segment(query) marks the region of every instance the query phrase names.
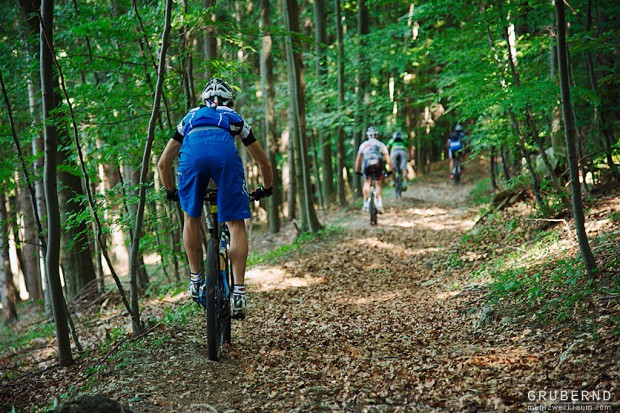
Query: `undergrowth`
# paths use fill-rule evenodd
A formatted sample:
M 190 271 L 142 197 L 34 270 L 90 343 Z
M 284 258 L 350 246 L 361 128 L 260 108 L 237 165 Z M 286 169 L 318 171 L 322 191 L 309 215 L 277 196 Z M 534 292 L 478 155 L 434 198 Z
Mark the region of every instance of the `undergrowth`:
M 463 237 L 460 249 L 485 253 L 490 258 L 471 269 L 470 281 L 484 280 L 489 292 L 487 300 L 498 312 L 544 323 L 575 327 L 593 331 L 598 320 L 592 318 L 601 300 L 614 299 L 620 294 L 620 278 L 616 275 L 620 264 L 620 231 L 607 229 L 590 241 L 599 265 L 597 276 L 591 276 L 586 272 L 575 241 L 571 241 L 572 231 L 568 236 L 566 226 L 561 223 L 549 229 L 540 229 L 539 222 L 516 211 L 508 212 L 486 212 L 484 221 Z M 616 313 L 609 315 L 619 331 L 620 315 Z M 618 222 L 617 213 L 611 213 L 608 218 L 611 222 Z

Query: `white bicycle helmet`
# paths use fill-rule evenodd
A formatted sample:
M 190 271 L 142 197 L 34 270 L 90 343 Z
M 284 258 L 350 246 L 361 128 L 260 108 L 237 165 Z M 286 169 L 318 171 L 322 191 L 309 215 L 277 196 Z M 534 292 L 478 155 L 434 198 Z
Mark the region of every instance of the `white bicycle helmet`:
M 399 131 L 395 132 L 394 132 L 392 137 L 396 140 L 397 139 L 402 139 L 402 133 Z
M 232 87 L 226 82 L 218 78 L 214 78 L 209 81 L 203 91 L 201 96 L 202 102 L 206 105 L 214 101 L 219 105 L 223 105 L 231 107 L 234 107 L 236 95 Z
M 461 125 L 459 124 L 458 123 L 455 127 L 455 131 L 462 131 L 463 129 Z
M 377 130 L 374 126 L 369 126 L 366 132 L 367 138 L 378 138 L 379 134 Z

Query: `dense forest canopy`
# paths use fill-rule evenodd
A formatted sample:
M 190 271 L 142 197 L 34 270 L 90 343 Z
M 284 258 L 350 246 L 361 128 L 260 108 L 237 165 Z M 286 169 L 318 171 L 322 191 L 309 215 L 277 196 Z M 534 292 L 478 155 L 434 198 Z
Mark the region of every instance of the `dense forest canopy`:
M 458 122 L 464 126 L 472 153 L 491 159 L 494 190 L 521 185 L 532 186 L 540 215 L 550 217 L 568 202 L 568 165 L 560 86 L 555 6 L 553 1 L 498 0 L 494 1 L 317 1 L 300 3 L 298 17 L 291 2 L 152 0 L 43 1 L 43 6 L 52 7 L 53 19 L 43 20 L 41 1 L 11 0 L 0 5 L 0 70 L 3 98 L 0 107 L 0 215 L 4 250 L 15 244 L 29 297 L 43 299 L 41 260 L 48 231 L 44 182 L 44 153 L 50 149 L 48 131 L 52 126 L 57 137 L 62 269 L 66 293 L 70 298 L 91 282 L 111 272 L 128 273 L 130 259 L 138 263 L 137 284 L 143 292 L 150 282 L 143 260 L 152 256 L 170 279 L 181 280 L 185 259 L 181 248 L 179 210 L 166 202 L 156 170 L 157 158 L 184 114 L 197 104 L 203 87 L 212 76 L 225 79 L 238 90 L 237 107 L 269 152 L 278 173 L 277 195 L 265 205 L 270 223 L 281 218 L 300 218 L 302 232 L 320 228 L 312 209 L 353 200 L 359 194 L 360 184 L 353 172 L 354 156 L 368 126 L 375 125 L 385 139 L 398 130 L 409 136 L 412 174 L 425 174 L 432 162 L 444 159 L 447 136 Z M 610 0 L 575 0 L 566 5 L 569 81 L 580 171 L 584 187 L 609 178 L 618 180 L 620 103 L 618 46 L 620 3 Z M 260 185 L 257 167 L 247 160 L 248 187 Z M 51 93 L 55 106 L 47 114 L 40 103 Z M 44 90 L 43 72 L 53 76 L 53 91 Z M 17 293 L 11 290 L 2 306 L 5 313 Z M 140 239 L 137 255 L 128 250 L 133 239 Z M 170 32 L 166 34 L 165 10 L 170 12 Z M 146 179 L 139 176 L 146 153 Z M 149 136 L 149 120 L 154 119 L 153 136 Z M 144 223 L 135 225 L 144 207 Z M 46 48 L 52 51 L 50 60 L 43 59 Z M 144 148 L 152 138 L 152 151 Z M 40 22 L 54 21 L 50 28 Z

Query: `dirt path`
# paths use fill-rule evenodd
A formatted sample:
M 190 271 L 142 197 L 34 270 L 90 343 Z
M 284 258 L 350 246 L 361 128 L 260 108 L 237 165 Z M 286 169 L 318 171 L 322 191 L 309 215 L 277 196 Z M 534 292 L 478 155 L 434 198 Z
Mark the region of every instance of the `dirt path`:
M 376 227 L 369 227 L 367 215 L 356 209 L 329 215 L 323 222 L 342 229 L 325 240 L 315 240 L 280 263 L 253 267 L 247 273 L 252 309 L 246 321 L 233 323 L 233 345 L 225 347 L 221 363 L 207 362 L 203 319 L 197 309 L 185 325 L 167 324 L 156 346 L 151 334 L 150 344 L 121 357 L 132 362 L 94 384 L 90 391 L 103 392 L 118 400 L 128 400 L 136 412 L 524 412 L 529 392 L 545 389 L 587 388 L 602 379 L 601 371 L 616 371 L 614 358 L 585 349 L 582 356 L 566 362 L 562 358 L 574 339 L 569 332 L 547 331 L 544 326 L 514 323 L 495 316 L 492 323 L 485 323 L 489 311 L 485 298 L 486 291 L 452 261 L 472 258 L 457 247 L 464 233 L 473 227 L 478 210 L 467 207 L 467 197 L 476 180 L 469 178 L 459 189 L 452 186 L 441 170 L 411 185 L 403 200 L 384 199 L 385 211 Z M 168 300 L 186 302 L 185 292 Z
M 547 389 L 587 389 L 599 387 L 615 391 L 618 380 L 616 335 L 601 332 L 603 338 L 593 346 L 568 329 L 536 325 L 535 321 L 514 320 L 497 313 L 489 317 L 485 288 L 474 281 L 461 262 L 481 263 L 485 257 L 459 248 L 460 241 L 477 219 L 477 209 L 468 206 L 467 197 L 477 180 L 471 176 L 484 177 L 485 169 L 467 169 L 463 186 L 456 188 L 446 179 L 445 167 L 411 184 L 402 200 L 384 197 L 385 212 L 379 216 L 379 225 L 371 228 L 367 214 L 357 210 L 322 212 L 321 222 L 336 229 L 327 238 L 314 240 L 278 262 L 249 268 L 248 279 L 251 313 L 245 321 L 233 323 L 233 346 L 225 346 L 221 363 L 207 362 L 203 314 L 183 292 L 173 297 L 157 297 L 143 306 L 143 319 L 164 320 L 144 338 L 118 343 L 101 359 L 101 365 L 92 365 L 93 356 L 66 369 L 41 370 L 39 378 L 21 380 L 18 398 L 40 406 L 61 393 L 101 393 L 129 405 L 136 412 L 525 412 L 529 392 Z M 272 236 L 255 237 L 254 249 L 266 251 L 277 246 Z M 121 319 L 127 316 L 116 310 L 110 317 Z M 609 315 L 601 315 L 599 325 L 609 322 Z M 277 236 L 290 241 L 291 233 Z
M 328 241 L 322 241 L 295 259 L 275 266 L 258 266 L 248 272 L 252 304 L 252 313 L 245 321 L 234 323 L 233 346 L 225 348 L 223 362 L 206 362 L 202 319 L 197 315 L 187 327 L 169 332 L 172 336 L 155 354 L 141 355 L 142 366 L 127 370 L 118 380 L 142 400 L 132 404 L 137 411 L 257 411 L 426 411 L 502 411 L 512 396 L 522 400 L 522 394 L 515 395 L 510 391 L 517 386 L 508 374 L 497 380 L 495 372 L 513 366 L 527 370 L 538 361 L 517 344 L 474 334 L 478 298 L 475 290 L 455 291 L 451 284 L 457 277 L 438 271 L 435 263 L 451 255 L 450 247 L 474 224 L 475 212 L 462 206 L 472 183 L 456 189 L 439 179 L 411 185 L 402 201 L 386 198 L 386 212 L 380 216 L 379 226 L 372 228 L 367 224 L 367 215 L 357 211 L 350 211 L 334 219 L 344 230 Z

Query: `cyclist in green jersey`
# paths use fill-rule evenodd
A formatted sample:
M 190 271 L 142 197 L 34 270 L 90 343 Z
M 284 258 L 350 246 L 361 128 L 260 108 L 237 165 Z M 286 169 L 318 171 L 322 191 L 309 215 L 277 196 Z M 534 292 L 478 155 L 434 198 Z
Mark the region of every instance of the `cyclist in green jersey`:
M 392 138 L 388 141 L 387 146 L 390 152 L 390 157 L 395 171 L 398 170 L 401 172 L 401 176 L 405 176 L 408 159 L 408 142 L 406 137 L 399 130 L 393 134 Z

